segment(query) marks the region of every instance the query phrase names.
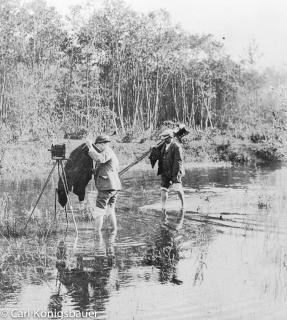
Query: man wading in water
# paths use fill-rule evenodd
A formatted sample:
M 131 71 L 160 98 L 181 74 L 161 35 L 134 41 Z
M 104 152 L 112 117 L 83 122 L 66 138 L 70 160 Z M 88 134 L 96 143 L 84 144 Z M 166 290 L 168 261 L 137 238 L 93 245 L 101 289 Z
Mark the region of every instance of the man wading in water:
M 95 181 L 98 192 L 95 210 L 93 210 L 93 217 L 95 221 L 95 229 L 99 232 L 102 228 L 104 216 L 107 216 L 111 221 L 113 230 L 117 230 L 117 222 L 115 212 L 115 207 L 118 191 L 121 190 L 121 184 L 118 173 L 119 169 L 119 162 L 117 157 L 109 145 L 110 139 L 107 135 L 102 135 L 97 137 L 95 143 L 101 152 L 97 152 L 93 146 L 91 140 L 87 140 L 86 144 L 89 149 L 89 155 L 96 163 L 95 168 Z
M 161 139 L 164 139 L 164 143 L 160 151 L 159 163 L 158 170 L 158 174 L 161 175 L 161 194 L 162 210 L 164 217 L 166 214 L 166 207 L 168 196 L 169 190 L 173 190 L 177 192 L 178 195 L 181 202 L 181 211 L 184 212 L 184 193 L 181 179 L 184 174 L 183 161 L 183 153 L 181 145 L 173 140 L 174 135 L 172 129 L 166 129 L 160 136 Z

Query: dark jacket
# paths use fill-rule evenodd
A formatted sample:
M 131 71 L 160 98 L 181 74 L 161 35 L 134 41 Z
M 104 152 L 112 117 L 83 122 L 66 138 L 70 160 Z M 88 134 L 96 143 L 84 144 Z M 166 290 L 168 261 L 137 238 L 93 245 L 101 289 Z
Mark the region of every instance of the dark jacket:
M 182 148 L 180 144 L 176 142 L 171 142 L 171 144 L 168 149 L 166 154 L 167 160 L 167 164 L 164 169 L 163 162 L 163 156 L 166 148 L 166 144 L 164 143 L 162 147 L 160 148 L 160 152 L 158 168 L 158 175 L 163 175 L 168 177 L 171 178 L 172 182 L 177 182 L 179 176 L 183 176 L 184 174 L 183 161 L 183 152 Z

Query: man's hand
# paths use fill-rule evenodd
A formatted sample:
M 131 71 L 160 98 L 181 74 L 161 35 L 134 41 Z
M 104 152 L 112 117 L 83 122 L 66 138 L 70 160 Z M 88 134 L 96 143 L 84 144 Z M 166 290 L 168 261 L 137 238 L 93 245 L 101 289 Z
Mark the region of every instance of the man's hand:
M 86 142 L 87 147 L 90 149 L 92 148 L 93 144 L 91 139 L 87 139 Z

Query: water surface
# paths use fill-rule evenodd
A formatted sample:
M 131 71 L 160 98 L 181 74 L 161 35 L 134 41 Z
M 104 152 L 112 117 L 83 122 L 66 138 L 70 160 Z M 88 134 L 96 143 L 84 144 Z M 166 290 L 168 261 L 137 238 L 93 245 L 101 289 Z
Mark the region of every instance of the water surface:
M 170 196 L 168 216 L 164 222 L 161 218 L 159 180 L 154 171 L 132 171 L 124 179 L 124 188 L 119 197 L 117 212 L 119 229 L 116 235 L 105 229 L 100 237 L 95 237 L 92 223 L 78 222 L 79 236 L 76 242 L 73 224 L 69 225 L 67 234 L 58 234 L 55 238 L 47 240 L 54 244 L 55 265 L 51 266 L 40 280 L 32 276 L 31 270 L 23 270 L 27 275 L 21 283 L 2 290 L 1 308 L 22 310 L 33 309 L 64 311 L 72 310 L 82 312 L 97 311 L 97 319 L 285 319 L 287 315 L 287 242 L 286 196 L 287 167 L 275 165 L 267 168 L 249 168 L 243 167 L 198 169 L 188 170 L 184 182 L 187 204 L 187 211 L 183 220 L 178 209 L 179 203 L 175 195 Z M 28 180 L 19 182 L 1 181 L 0 193 L 9 197 L 9 203 L 19 215 L 30 209 L 43 184 L 41 180 L 33 181 Z M 39 205 L 39 210 L 54 211 L 54 191 L 57 180 L 56 177 L 47 187 Z M 95 196 L 94 186 L 87 187 L 91 202 Z M 73 205 L 77 208 L 77 199 L 73 196 Z

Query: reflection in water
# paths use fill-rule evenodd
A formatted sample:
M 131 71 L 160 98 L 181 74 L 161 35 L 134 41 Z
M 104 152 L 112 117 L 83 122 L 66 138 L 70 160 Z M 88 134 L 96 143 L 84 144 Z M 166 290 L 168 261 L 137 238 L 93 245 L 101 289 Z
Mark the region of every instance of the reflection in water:
M 184 218 L 184 211 L 180 211 L 177 216 L 166 215 L 162 224 L 160 224 L 158 233 L 156 231 L 156 237 L 154 243 L 148 245 L 144 259 L 144 263 L 148 265 L 152 265 L 158 267 L 160 271 L 160 275 L 159 279 L 161 283 L 170 282 L 180 285 L 183 282 L 177 278 L 176 273 L 176 266 L 179 260 L 180 252 L 180 242 L 181 236 L 179 235 L 179 231 L 182 227 L 183 222 Z
M 77 247 L 73 248 L 74 232 L 68 232 L 66 240 L 58 241 L 57 254 L 54 250 L 57 261 L 52 280 L 46 284 L 33 282 L 28 278 L 20 284 L 21 288 L 14 291 L 8 301 L 1 300 L 1 306 L 22 306 L 41 305 L 55 312 L 70 309 L 84 311 L 97 311 L 100 319 L 215 319 L 265 319 L 267 314 L 272 319 L 285 319 L 287 312 L 286 308 L 287 296 L 287 244 L 287 221 L 286 217 L 287 199 L 286 168 L 253 168 L 240 167 L 232 168 L 195 169 L 188 171 L 184 183 L 189 204 L 185 216 L 170 210 L 165 221 L 160 220 L 160 193 L 155 172 L 138 172 L 127 177 L 124 181 L 124 190 L 120 193 L 117 211 L 119 226 L 116 243 L 114 234 L 104 233 L 98 238 L 93 238 L 93 228 L 86 222 L 82 222 L 79 227 L 80 233 Z M 35 185 L 22 183 L 10 186 L 0 181 L 0 192 L 7 191 L 12 202 L 19 213 L 23 207 L 29 208 L 42 184 L 38 180 Z M 41 206 L 48 208 L 55 201 L 52 185 L 41 201 Z M 148 204 L 153 204 L 144 210 L 137 209 Z M 39 287 L 43 295 L 37 295 Z
M 206 261 L 207 257 L 207 249 L 204 247 L 202 247 L 200 251 L 199 255 L 197 259 L 198 261 L 198 265 L 196 270 L 195 273 L 193 285 L 199 285 L 203 283 L 204 279 L 204 274 L 207 267 Z
M 75 260 L 75 262 L 68 261 L 67 247 L 64 241 L 59 242 L 57 253 L 57 261 L 56 265 L 58 272 L 59 289 L 57 294 L 51 296 L 49 307 L 58 311 L 62 310 L 61 304 L 63 299 L 60 294 L 61 288 L 63 284 L 76 307 L 76 310 L 83 311 L 89 310 L 91 307 L 98 312 L 105 310 L 105 303 L 109 297 L 110 291 L 116 287 L 117 279 L 117 273 L 115 261 L 114 240 L 115 242 L 116 232 L 107 232 L 101 233 L 94 240 L 94 251 L 87 254 L 80 253 L 73 255 L 69 258 Z

